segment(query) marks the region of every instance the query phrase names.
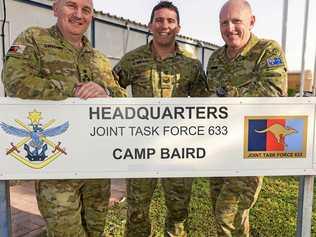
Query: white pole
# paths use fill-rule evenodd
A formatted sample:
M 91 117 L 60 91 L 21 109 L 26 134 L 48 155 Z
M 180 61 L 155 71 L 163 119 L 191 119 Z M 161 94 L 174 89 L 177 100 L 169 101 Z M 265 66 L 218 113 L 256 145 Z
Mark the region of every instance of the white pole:
M 9 188 L 9 181 L 1 181 L 0 179 L 0 236 L 3 237 L 10 237 L 11 235 L 11 216 L 10 207 Z
M 283 15 L 282 32 L 282 47 L 284 52 L 286 53 L 286 49 L 287 33 L 288 17 L 288 0 L 284 0 L 283 7 Z
M 301 176 L 300 179 L 298 205 L 297 224 L 296 237 L 309 237 L 311 236 L 312 212 L 313 198 L 314 176 Z
M 312 214 L 313 194 L 314 180 L 314 176 L 302 176 L 300 179 L 299 188 L 298 207 L 297 222 L 297 226 L 296 237 L 311 237 L 311 224 Z M 309 9 L 309 5 L 310 1 L 306 0 L 305 4 L 305 15 L 304 28 L 303 39 L 302 54 L 301 75 L 300 92 L 300 96 L 303 97 L 304 93 L 304 84 L 305 60 L 307 32 L 308 27 Z
M 316 47 L 315 49 L 315 53 L 314 66 L 313 81 L 313 96 L 316 96 Z
M 304 92 L 304 78 L 306 55 L 306 43 L 308 26 L 309 12 L 309 5 L 310 1 L 308 0 L 306 0 L 305 9 L 305 13 L 304 28 L 303 37 L 302 54 L 301 69 L 301 73 L 300 92 L 300 96 L 303 96 Z

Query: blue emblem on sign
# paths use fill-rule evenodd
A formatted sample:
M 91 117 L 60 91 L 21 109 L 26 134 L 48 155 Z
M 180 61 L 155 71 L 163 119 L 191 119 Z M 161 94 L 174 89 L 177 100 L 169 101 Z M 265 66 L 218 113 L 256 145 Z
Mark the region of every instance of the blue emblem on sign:
M 60 147 L 61 141 L 56 144 L 48 138 L 57 136 L 65 132 L 69 127 L 69 123 L 68 121 L 60 125 L 55 127 L 49 128 L 55 121 L 54 119 L 49 121 L 43 125 L 40 122 L 41 118 L 41 113 L 35 110 L 29 113 L 28 119 L 30 120 L 30 124 L 26 124 L 16 118 L 15 121 L 20 127 L 16 127 L 5 123 L 0 121 L 0 126 L 6 134 L 12 135 L 23 138 L 22 140 L 15 144 L 12 142 L 10 143 L 11 147 L 7 150 L 6 155 L 9 155 L 17 159 L 26 165 L 32 168 L 42 168 L 62 154 L 67 155 L 65 149 Z M 24 155 L 21 155 L 21 150 L 18 149 L 23 146 L 24 151 Z M 51 153 L 50 155 L 46 154 L 50 151 Z
M 282 65 L 283 63 L 281 58 L 279 57 L 273 57 L 275 58 L 271 58 L 267 59 L 267 65 L 271 67 L 276 66 Z

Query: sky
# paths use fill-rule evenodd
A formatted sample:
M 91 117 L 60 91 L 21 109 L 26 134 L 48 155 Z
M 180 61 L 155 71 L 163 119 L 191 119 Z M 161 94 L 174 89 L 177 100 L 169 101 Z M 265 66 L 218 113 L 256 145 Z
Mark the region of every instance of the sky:
M 200 40 L 206 41 L 220 46 L 224 44 L 219 31 L 218 17 L 220 9 L 227 0 L 173 0 L 172 2 L 179 8 L 181 29 L 180 34 Z M 253 12 L 256 17 L 256 22 L 253 31 L 258 37 L 277 40 L 281 45 L 282 36 L 283 0 L 248 0 L 252 7 Z M 297 70 L 301 70 L 304 26 L 305 0 L 289 0 L 286 52 L 289 70 L 293 71 Z M 129 19 L 143 24 L 147 24 L 149 20 L 152 9 L 160 0 L 94 0 L 94 6 L 96 10 L 102 10 L 103 12 Z M 308 31 L 305 68 L 314 71 L 314 65 L 316 49 L 316 0 L 310 0 L 310 5 L 308 25 Z

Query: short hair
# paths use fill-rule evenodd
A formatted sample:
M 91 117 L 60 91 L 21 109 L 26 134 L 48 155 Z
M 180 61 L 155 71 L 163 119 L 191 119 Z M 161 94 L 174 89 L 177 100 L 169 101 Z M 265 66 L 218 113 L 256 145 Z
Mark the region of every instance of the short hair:
M 229 0 L 227 1 L 226 1 L 224 5 L 222 7 L 220 11 L 220 15 L 224 8 L 225 8 L 230 5 L 235 4 L 237 4 L 238 3 L 241 9 L 246 10 L 251 14 L 252 14 L 252 9 L 250 3 L 246 0 Z
M 180 18 L 178 8 L 170 1 L 160 1 L 152 10 L 151 14 L 150 23 L 152 23 L 154 19 L 154 17 L 155 11 L 165 8 L 169 9 L 175 12 L 177 16 L 177 21 L 179 25 L 180 23 Z

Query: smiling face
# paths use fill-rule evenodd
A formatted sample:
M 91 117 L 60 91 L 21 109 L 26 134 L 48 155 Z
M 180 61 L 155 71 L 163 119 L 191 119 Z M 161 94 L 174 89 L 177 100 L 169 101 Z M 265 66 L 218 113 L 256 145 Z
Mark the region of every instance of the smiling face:
M 176 12 L 170 9 L 166 8 L 162 8 L 154 12 L 154 16 L 152 21 L 149 25 L 149 28 L 153 35 L 153 40 L 155 45 L 159 47 L 170 47 L 174 46 L 175 42 L 176 35 L 179 33 L 180 29 L 179 22 L 178 24 L 177 16 Z
M 251 13 L 251 9 L 246 5 L 244 1 L 230 1 L 225 4 L 221 10 L 220 15 L 220 29 L 222 37 L 228 47 L 228 49 L 237 51 L 243 48 L 247 43 L 250 38 L 252 29 L 254 25 L 255 21 L 255 17 Z
M 57 18 L 57 25 L 60 30 L 65 38 L 67 39 L 75 37 L 81 37 L 85 33 L 91 22 L 93 15 L 93 7 L 92 0 L 56 0 L 53 6 L 54 14 Z

